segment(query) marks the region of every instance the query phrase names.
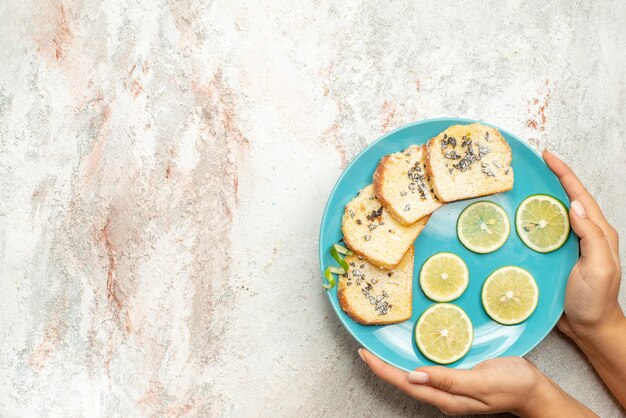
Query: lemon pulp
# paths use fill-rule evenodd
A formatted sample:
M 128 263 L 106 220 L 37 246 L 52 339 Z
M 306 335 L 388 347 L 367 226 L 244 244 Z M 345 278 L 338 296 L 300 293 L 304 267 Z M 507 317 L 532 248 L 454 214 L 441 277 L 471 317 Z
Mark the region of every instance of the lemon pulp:
M 508 238 L 510 231 L 510 223 L 507 215 L 503 208 L 494 202 L 486 201 L 480 201 L 472 204 L 465 208 L 459 216 L 457 223 L 457 234 L 459 239 L 464 246 L 470 250 L 477 253 L 489 253 L 494 251 L 501 247 Z
M 570 230 L 570 225 L 567 210 L 563 203 L 551 196 L 545 195 L 532 195 L 525 199 L 519 206 L 516 213 L 516 230 L 520 238 L 527 246 L 535 251 L 545 253 L 553 251 L 561 247 L 568 238 Z
M 483 306 L 487 314 L 495 321 L 505 325 L 511 325 L 520 323 L 527 319 L 535 310 L 538 302 L 539 292 L 537 285 L 532 275 L 527 271 L 521 268 L 514 266 L 507 266 L 494 271 L 486 280 L 483 286 L 481 298 Z
M 420 286 L 427 297 L 438 302 L 448 302 L 458 298 L 467 288 L 469 281 L 469 271 L 464 261 L 458 256 L 452 253 L 442 252 L 434 255 L 427 259 L 423 265 L 420 272 Z
M 431 306 L 423 313 L 416 324 L 415 337 L 417 346 L 424 356 L 434 362 L 442 364 L 449 364 L 462 358 L 469 350 L 473 341 L 473 326 L 468 316 L 462 309 L 455 305 L 446 303 L 439 303 Z

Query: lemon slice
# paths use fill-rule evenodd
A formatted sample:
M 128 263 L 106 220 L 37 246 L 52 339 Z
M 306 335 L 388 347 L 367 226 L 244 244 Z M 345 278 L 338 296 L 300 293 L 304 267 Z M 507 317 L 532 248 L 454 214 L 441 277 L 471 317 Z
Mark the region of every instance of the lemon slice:
M 489 201 L 480 201 L 472 204 L 465 208 L 459 216 L 457 223 L 457 234 L 459 239 L 464 246 L 470 250 L 477 253 L 489 253 L 494 251 L 501 247 L 508 238 L 510 231 L 510 225 L 508 217 L 503 208 L 497 204 Z
M 568 216 L 568 212 L 564 204 L 552 196 L 539 194 L 527 197 L 519 206 L 516 212 L 515 224 L 517 232 L 520 238 L 527 246 L 533 250 L 541 253 L 545 253 L 553 251 L 561 247 L 566 241 L 570 232 L 570 225 Z
M 538 302 L 539 292 L 537 285 L 532 275 L 524 269 L 514 266 L 507 266 L 496 270 L 487 278 L 483 286 L 481 298 L 483 306 L 487 314 L 495 321 L 505 325 L 511 325 L 520 323 L 527 319 L 535 310 Z
M 441 364 L 448 364 L 456 361 L 463 357 L 469 350 L 473 341 L 473 326 L 467 314 L 460 308 L 452 304 L 442 303 L 433 305 L 426 309 L 417 322 L 415 330 L 415 337 L 417 346 L 424 356 L 434 362 Z
M 426 260 L 421 269 L 419 278 L 421 289 L 428 298 L 438 302 L 448 302 L 458 298 L 467 288 L 469 281 L 469 271 L 464 261 L 458 256 L 452 253 L 443 252 L 435 254 Z

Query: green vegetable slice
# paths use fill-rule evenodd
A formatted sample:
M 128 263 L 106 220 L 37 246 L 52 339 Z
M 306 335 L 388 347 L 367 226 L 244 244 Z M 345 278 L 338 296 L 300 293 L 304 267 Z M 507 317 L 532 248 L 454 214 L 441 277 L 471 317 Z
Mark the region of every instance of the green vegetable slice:
M 338 244 L 334 244 L 333 247 L 338 253 L 348 256 L 353 255 L 353 252 L 348 249 L 345 247 Z
M 342 274 L 348 271 L 349 269 L 348 263 L 342 258 L 335 246 L 336 244 L 332 247 L 331 246 L 330 253 L 331 255 L 339 265 L 343 268 L 344 272 L 337 274 Z
M 327 267 L 324 273 L 324 275 L 328 282 L 328 284 L 324 283 L 322 283 L 322 285 L 326 290 L 330 290 L 331 289 L 335 286 L 336 282 L 334 277 L 332 271 L 331 272 L 332 267 Z
M 346 273 L 349 269 L 349 265 L 343 258 L 341 254 L 348 256 L 353 254 L 353 252 L 346 248 L 338 244 L 333 244 L 330 250 L 330 253 L 333 258 L 341 267 L 337 267 L 331 266 L 327 267 L 324 273 L 324 276 L 329 283 L 322 283 L 322 285 L 326 290 L 330 290 L 335 286 L 336 282 L 335 278 L 333 274 L 338 274 L 342 275 Z

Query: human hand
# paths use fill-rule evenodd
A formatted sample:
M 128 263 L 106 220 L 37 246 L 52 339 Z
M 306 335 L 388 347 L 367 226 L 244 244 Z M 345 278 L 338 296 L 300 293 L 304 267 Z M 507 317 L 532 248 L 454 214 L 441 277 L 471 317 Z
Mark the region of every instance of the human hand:
M 553 382 L 536 369 L 529 361 L 519 357 L 498 358 L 486 361 L 469 370 L 460 370 L 437 366 L 420 368 L 408 373 L 384 362 L 364 349 L 360 349 L 359 353 L 364 361 L 377 376 L 396 387 L 415 399 L 432 404 L 448 415 L 475 414 L 510 412 L 523 417 L 549 416 L 554 417 L 566 416 L 570 418 L 578 416 L 596 416 L 582 405 L 566 394 Z
M 621 269 L 619 257 L 617 232 L 608 222 L 599 206 L 574 173 L 566 164 L 548 151 L 544 151 L 543 156 L 544 160 L 559 179 L 571 201 L 570 222 L 573 230 L 580 238 L 580 246 L 581 256 L 571 271 L 566 290 L 564 313 L 557 327 L 568 336 L 578 342 L 622 320 L 624 316 L 618 302 L 618 296 L 621 278 Z

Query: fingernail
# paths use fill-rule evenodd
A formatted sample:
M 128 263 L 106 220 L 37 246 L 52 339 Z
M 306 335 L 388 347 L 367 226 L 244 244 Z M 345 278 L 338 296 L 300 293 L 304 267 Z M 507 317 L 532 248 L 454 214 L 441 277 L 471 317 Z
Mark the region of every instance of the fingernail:
M 575 200 L 571 202 L 571 208 L 573 209 L 577 216 L 581 218 L 585 218 L 586 217 L 586 213 L 584 208 L 580 202 L 576 200 Z
M 427 372 L 421 371 L 410 371 L 408 377 L 409 381 L 412 383 L 420 384 L 427 383 L 429 379 L 429 375 Z
M 358 353 L 361 358 L 364 362 L 366 362 L 362 351 L 364 349 L 358 349 Z

